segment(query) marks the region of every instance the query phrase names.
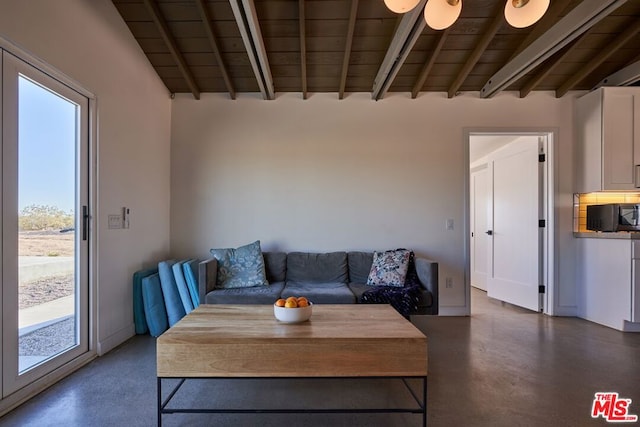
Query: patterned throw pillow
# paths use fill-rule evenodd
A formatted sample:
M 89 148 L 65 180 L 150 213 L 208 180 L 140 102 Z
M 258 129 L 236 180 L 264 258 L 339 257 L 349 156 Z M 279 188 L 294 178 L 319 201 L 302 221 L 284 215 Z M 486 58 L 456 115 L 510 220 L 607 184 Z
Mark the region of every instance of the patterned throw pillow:
M 407 273 L 410 255 L 410 251 L 405 249 L 399 249 L 381 252 L 374 252 L 372 265 L 366 285 L 375 286 L 393 286 L 400 287 L 404 286 Z
M 268 285 L 266 278 L 264 261 L 259 240 L 252 243 L 235 249 L 230 248 L 220 249 L 211 249 L 210 252 L 218 262 L 216 288 L 237 288 L 259 286 L 264 286 Z

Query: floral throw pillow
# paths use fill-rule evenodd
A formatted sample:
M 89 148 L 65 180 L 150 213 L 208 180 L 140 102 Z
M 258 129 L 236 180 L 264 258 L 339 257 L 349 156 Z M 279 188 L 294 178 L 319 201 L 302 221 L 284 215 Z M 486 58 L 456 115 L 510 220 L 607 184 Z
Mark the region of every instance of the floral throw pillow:
M 252 243 L 235 249 L 230 248 L 220 249 L 211 249 L 210 252 L 218 262 L 216 288 L 237 288 L 259 286 L 265 286 L 269 284 L 266 279 L 265 266 L 259 240 Z
M 393 286 L 400 287 L 404 286 L 409 264 L 410 251 L 405 249 L 399 249 L 380 252 L 375 251 L 373 255 L 373 263 L 367 281 L 367 285 L 374 286 Z

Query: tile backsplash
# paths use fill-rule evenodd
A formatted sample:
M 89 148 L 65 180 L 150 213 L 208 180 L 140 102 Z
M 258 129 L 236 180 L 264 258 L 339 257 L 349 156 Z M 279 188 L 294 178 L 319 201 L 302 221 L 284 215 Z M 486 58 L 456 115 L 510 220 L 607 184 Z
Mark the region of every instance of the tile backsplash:
M 640 193 L 623 193 L 597 192 L 596 193 L 574 194 L 574 232 L 590 232 L 586 228 L 586 209 L 587 205 L 614 203 L 640 203 Z

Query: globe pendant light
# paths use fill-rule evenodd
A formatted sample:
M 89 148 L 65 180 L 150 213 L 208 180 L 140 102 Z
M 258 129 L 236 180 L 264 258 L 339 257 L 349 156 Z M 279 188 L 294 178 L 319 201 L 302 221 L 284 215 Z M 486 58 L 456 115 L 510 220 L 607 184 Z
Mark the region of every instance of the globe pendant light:
M 537 22 L 545 13 L 551 0 L 507 0 L 505 8 L 505 17 L 507 22 L 512 26 L 518 28 L 525 28 Z
M 398 13 L 405 13 L 411 10 L 416 7 L 420 0 L 384 0 L 385 5 L 393 12 Z
M 424 13 L 424 17 L 428 26 L 435 30 L 441 30 L 449 27 L 457 20 L 460 15 L 462 7 L 462 0 L 428 0 L 425 6 Z

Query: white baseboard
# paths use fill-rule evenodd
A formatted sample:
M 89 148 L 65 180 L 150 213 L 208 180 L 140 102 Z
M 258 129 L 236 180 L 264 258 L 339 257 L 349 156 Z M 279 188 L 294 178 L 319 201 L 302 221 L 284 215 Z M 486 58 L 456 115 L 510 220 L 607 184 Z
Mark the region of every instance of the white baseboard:
M 623 320 L 623 331 L 626 332 L 632 332 L 636 333 L 640 332 L 640 323 L 634 322 L 630 322 L 625 320 L 624 322 Z
M 446 307 L 440 306 L 438 311 L 438 315 L 441 316 L 469 316 L 469 311 L 468 307 L 464 306 Z
M 576 306 L 563 306 L 561 307 L 556 307 L 554 311 L 553 316 L 564 317 L 579 317 L 578 315 L 578 311 Z
M 99 339 L 97 345 L 97 352 L 98 356 L 101 356 L 123 343 L 135 335 L 135 326 L 132 322 L 131 324 L 117 332 L 108 337 L 104 339 Z

